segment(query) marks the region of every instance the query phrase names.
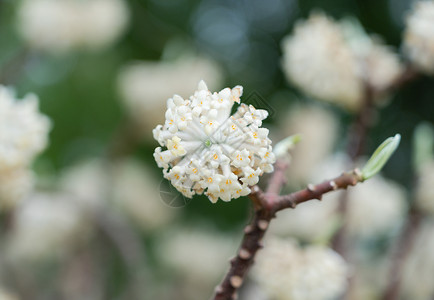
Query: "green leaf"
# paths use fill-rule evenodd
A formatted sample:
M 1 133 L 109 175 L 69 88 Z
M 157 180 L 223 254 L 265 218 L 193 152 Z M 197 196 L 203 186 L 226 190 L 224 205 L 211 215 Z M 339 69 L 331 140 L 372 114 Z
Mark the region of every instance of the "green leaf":
M 398 133 L 396 135 L 385 140 L 375 151 L 362 170 L 362 175 L 364 180 L 366 180 L 377 174 L 383 167 L 387 162 L 391 156 L 395 151 L 400 143 L 401 137 Z

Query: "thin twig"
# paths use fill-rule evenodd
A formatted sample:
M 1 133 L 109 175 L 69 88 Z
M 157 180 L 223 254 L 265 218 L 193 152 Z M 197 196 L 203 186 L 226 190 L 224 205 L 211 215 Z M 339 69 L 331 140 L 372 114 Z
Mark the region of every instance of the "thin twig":
M 275 164 L 274 167 L 274 171 L 271 178 L 266 191 L 267 194 L 273 194 L 278 195 L 283 185 L 285 184 L 286 180 L 285 176 L 285 172 L 289 165 L 287 161 L 282 160 L 278 160 Z
M 280 196 L 278 202 L 274 205 L 273 210 L 275 212 L 288 208 L 295 208 L 297 205 L 310 200 L 316 199 L 321 200 L 322 196 L 328 192 L 340 189 L 345 189 L 349 186 L 353 186 L 360 182 L 364 182 L 363 181 L 362 175 L 359 169 L 356 169 L 351 172 L 347 172 L 333 179 L 325 181 L 323 183 L 316 185 L 309 185 L 306 189 L 286 195 Z
M 237 298 L 237 291 L 241 286 L 258 250 L 262 247 L 261 242 L 271 221 L 274 217 L 276 212 L 289 208 L 294 208 L 299 204 L 314 199 L 321 199 L 322 195 L 331 191 L 339 189 L 345 189 L 349 186 L 353 186 L 363 181 L 360 171 L 356 168 L 354 171 L 343 174 L 333 179 L 325 181 L 317 185 L 310 185 L 305 189 L 286 195 L 278 196 L 276 201 L 272 200 L 268 198 L 276 199 L 275 194 L 264 193 L 258 188 L 253 189 L 250 197 L 255 205 L 255 215 L 252 221 L 244 228 L 244 236 L 237 254 L 231 261 L 231 267 L 221 283 L 215 290 L 214 300 L 232 300 Z
M 268 227 L 268 225 L 272 217 L 269 210 L 265 209 L 259 209 L 261 210 L 256 210 L 255 215 L 250 224 L 245 227 L 244 232 L 244 236 L 239 250 L 237 256 L 231 260 L 231 266 L 222 283 L 216 288 L 215 293 L 214 300 L 229 300 L 236 299 L 236 295 L 237 291 L 241 286 L 258 250 L 262 247 L 261 241 Z

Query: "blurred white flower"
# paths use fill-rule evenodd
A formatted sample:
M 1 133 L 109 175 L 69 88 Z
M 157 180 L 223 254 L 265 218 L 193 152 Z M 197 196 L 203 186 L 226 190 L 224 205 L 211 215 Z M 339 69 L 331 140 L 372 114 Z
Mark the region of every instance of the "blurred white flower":
M 312 171 L 329 156 L 333 149 L 338 135 L 338 123 L 335 115 L 327 109 L 311 105 L 313 106 L 301 106 L 292 108 L 282 121 L 280 127 L 284 136 L 300 134 L 301 139 L 291 152 L 292 159 L 291 164 L 287 171 L 287 176 L 289 184 L 305 184 L 310 178 Z
M 263 250 L 259 252 L 251 274 L 257 283 L 275 300 L 329 300 L 336 299 L 343 294 L 347 285 L 347 277 L 348 269 L 346 264 L 339 254 L 328 248 L 320 246 L 309 246 L 305 248 L 300 248 L 294 241 L 290 240 L 271 239 L 266 242 Z
M 34 48 L 53 53 L 62 53 L 78 49 L 98 49 L 106 47 L 113 43 L 124 31 L 128 23 L 129 13 L 124 0 L 89 0 L 85 1 L 75 0 L 24 0 L 19 7 L 18 14 L 18 29 L 25 40 Z
M 2 287 L 0 287 L 0 300 L 17 300 L 20 298 L 14 293 L 12 293 Z
M 205 193 L 213 204 L 220 198 L 225 202 L 251 193 L 249 186 L 255 185 L 264 172 L 272 172 L 275 159 L 268 134 L 268 129 L 261 128 L 262 122 L 268 115 L 268 111 L 255 109 L 252 105 L 241 104 L 235 114 L 231 116 L 231 110 L 235 102 L 239 104 L 242 93 L 242 86 L 237 86 L 232 89 L 226 88 L 218 92 L 211 93 L 202 80 L 193 96 L 185 100 L 177 94 L 167 101 L 166 121 L 164 125 L 158 125 L 153 131 L 154 137 L 162 147 L 156 147 L 154 157 L 159 167 L 163 169 L 164 177 L 171 181 L 172 185 L 185 196 L 190 198 L 195 194 Z M 166 146 L 167 150 L 161 148 Z
M 100 206 L 110 205 L 114 205 L 128 216 L 141 227 L 144 231 L 151 231 L 159 228 L 172 220 L 175 214 L 175 210 L 165 205 L 161 200 L 159 182 L 153 176 L 151 172 L 144 165 L 137 161 L 131 160 L 120 161 L 112 165 L 106 164 L 102 160 L 92 159 L 77 164 L 65 171 L 61 179 L 61 186 L 64 191 L 72 195 L 77 203 L 85 209 L 98 210 Z
M 434 286 L 432 283 L 432 279 L 434 276 L 434 222 L 431 220 L 425 220 L 421 225 L 420 231 L 418 233 L 409 256 L 405 263 L 403 274 L 402 288 L 402 299 L 422 300 L 431 299 L 434 292 Z
M 419 209 L 423 212 L 429 214 L 430 216 L 434 216 L 434 161 L 430 161 L 423 164 L 420 168 L 418 176 L 418 180 L 416 190 L 416 204 Z
M 60 179 L 60 185 L 62 190 L 73 196 L 74 200 L 75 201 L 87 209 L 94 209 L 101 205 L 107 205 L 108 201 L 106 198 L 110 195 L 109 188 L 109 173 L 110 169 L 109 166 L 105 165 L 103 161 L 98 159 L 89 159 L 75 164 L 64 171 Z
M 357 73 L 361 81 L 369 84 L 371 88 L 380 91 L 388 90 L 387 89 L 403 71 L 403 66 L 397 54 L 393 51 L 392 47 L 385 45 L 379 36 L 371 36 L 366 33 L 360 23 L 355 19 L 347 19 L 339 23 L 340 29 L 345 36 L 346 42 L 357 60 Z M 381 99 L 373 99 L 377 101 Z
M 378 175 L 363 183 L 360 187 L 355 187 L 349 192 L 348 219 L 348 230 L 349 234 L 358 237 L 370 237 L 392 233 L 398 229 L 402 225 L 407 209 L 405 188 L 396 183 L 386 179 Z
M 167 61 L 159 62 L 146 61 L 132 63 L 124 67 L 121 71 L 118 78 L 118 87 L 124 104 L 128 112 L 138 126 L 145 138 L 152 138 L 151 130 L 157 125 L 164 121 L 164 113 L 166 110 L 166 102 L 175 92 L 182 97 L 188 97 L 194 92 L 198 82 L 203 78 L 211 89 L 216 89 L 221 87 L 222 77 L 221 71 L 218 65 L 209 59 L 192 57 L 177 60 L 172 62 Z
M 228 267 L 228 259 L 236 253 L 237 245 L 237 240 L 231 236 L 225 235 L 212 229 L 201 226 L 197 226 L 194 228 L 178 228 L 159 236 L 157 243 L 157 252 L 158 258 L 169 270 L 170 274 L 179 276 L 181 281 L 181 288 L 188 297 L 183 297 L 178 295 L 178 299 L 204 299 L 209 296 L 209 292 L 223 276 Z
M 146 169 L 144 165 L 137 161 L 129 160 L 114 166 L 113 191 L 114 203 L 137 223 L 144 231 L 150 231 L 158 229 L 172 221 L 175 215 L 175 209 L 166 206 L 162 201 L 160 194 L 160 183 L 153 175 L 150 170 Z
M 268 295 L 265 291 L 254 282 L 247 281 L 243 286 L 239 293 L 239 298 L 237 299 L 244 300 L 270 300 L 269 296 Z
M 24 198 L 29 192 L 32 188 L 34 183 L 34 177 L 32 172 L 26 168 L 18 168 L 13 170 L 0 172 L 0 211 L 4 210 L 8 210 L 12 208 L 16 205 L 18 201 Z
M 434 74 L 434 1 L 417 1 L 414 6 L 413 9 L 407 19 L 404 37 L 404 50 L 409 58 L 415 65 L 418 68 L 422 71 L 430 74 Z
M 370 255 L 361 260 L 352 258 L 352 262 L 351 287 L 348 291 L 347 299 L 356 300 L 377 299 L 381 299 L 383 293 L 387 287 L 389 280 L 390 269 L 389 256 L 385 255 L 381 257 L 373 257 Z M 357 253 L 359 251 L 367 253 L 367 252 L 363 247 L 359 247 L 353 251 Z
M 0 209 L 11 206 L 22 198 L 31 188 L 33 184 L 33 178 L 29 167 L 37 155 L 44 150 L 48 142 L 48 133 L 51 126 L 49 119 L 38 111 L 38 98 L 32 94 L 27 95 L 21 100 L 16 99 L 14 92 L 12 90 L 0 85 Z
M 356 21 L 345 21 L 338 23 L 323 14 L 315 13 L 306 21 L 297 24 L 293 35 L 286 38 L 283 43 L 283 49 L 284 55 L 283 68 L 289 80 L 305 92 L 315 98 L 333 103 L 352 111 L 357 110 L 362 104 L 364 82 L 369 83 L 371 87 L 380 90 L 386 89 L 401 73 L 403 68 L 396 54 L 378 40 L 367 35 Z
M 12 230 L 9 232 L 6 250 L 7 259 L 14 264 L 21 264 L 59 257 L 67 253 L 75 243 L 89 236 L 89 225 L 87 217 L 84 213 L 73 201 L 69 196 L 61 194 L 35 194 L 28 198 L 18 208 L 14 216 Z
M 297 23 L 293 35 L 286 38 L 283 42 L 283 68 L 289 80 L 305 92 L 313 97 L 323 100 L 330 101 L 352 110 L 357 109 L 360 104 L 360 100 L 362 93 L 362 85 L 357 74 L 357 61 L 349 46 L 346 43 L 345 38 L 339 25 L 325 15 L 316 13 L 311 15 L 307 21 Z
M 361 66 L 364 70 L 363 75 L 364 79 L 375 89 L 380 91 L 385 90 L 396 80 L 403 71 L 403 66 L 395 52 L 394 52 L 388 47 L 382 44 L 378 41 L 374 39 L 370 44 L 365 54 L 361 56 Z
M 13 91 L 0 85 L 0 171 L 19 167 L 28 166 L 39 153 L 47 146 L 48 140 L 48 132 L 50 128 L 50 122 L 48 118 L 38 112 L 38 97 L 30 93 L 21 100 L 16 99 Z
M 337 213 L 338 199 L 327 199 L 323 201 L 309 201 L 298 206 L 295 210 L 289 209 L 278 212 L 278 216 L 270 225 L 270 235 L 273 235 L 283 237 L 293 237 L 305 242 L 316 242 L 325 240 L 331 237 L 331 234 L 338 228 L 339 220 Z

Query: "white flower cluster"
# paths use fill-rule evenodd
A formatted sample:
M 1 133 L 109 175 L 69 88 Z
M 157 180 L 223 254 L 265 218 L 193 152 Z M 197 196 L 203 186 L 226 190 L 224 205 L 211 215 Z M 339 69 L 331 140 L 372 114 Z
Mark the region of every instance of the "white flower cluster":
M 214 61 L 204 58 L 194 56 L 190 57 L 180 58 L 175 61 L 142 61 L 131 63 L 122 68 L 118 78 L 118 88 L 124 105 L 130 115 L 145 138 L 152 139 L 151 130 L 158 124 L 164 121 L 164 113 L 166 109 L 166 102 L 175 92 L 182 97 L 187 97 L 193 93 L 198 83 L 201 79 L 205 80 L 210 89 L 221 88 L 222 74 L 220 68 Z M 144 114 L 148 117 L 143 118 Z
M 89 0 L 85 1 L 75 0 L 24 0 L 19 8 L 18 15 L 18 28 L 22 36 L 32 47 L 52 53 L 63 53 L 81 48 L 88 49 L 98 49 L 106 47 L 115 41 L 124 31 L 128 22 L 128 10 L 123 0 Z
M 50 128 L 50 123 L 49 119 L 38 112 L 38 98 L 34 95 L 30 94 L 21 100 L 17 100 L 12 90 L 0 85 L 0 206 L 10 206 L 18 200 L 29 190 L 32 185 L 33 179 L 29 166 L 37 155 L 45 148 L 48 142 L 48 132 Z
M 305 248 L 301 248 L 292 240 L 271 239 L 267 241 L 266 247 L 259 253 L 252 272 L 254 278 L 274 300 L 327 300 L 336 299 L 343 294 L 347 285 L 347 278 L 348 268 L 342 257 L 331 249 L 319 246 L 309 246 Z
M 250 193 L 249 186 L 255 185 L 264 172 L 272 172 L 275 159 L 268 134 L 268 129 L 261 128 L 262 122 L 268 115 L 267 111 L 255 109 L 252 105 L 241 104 L 234 115 L 230 115 L 234 103 L 240 103 L 240 97 L 242 93 L 242 86 L 237 86 L 232 89 L 226 88 L 217 93 L 211 93 L 205 83 L 201 81 L 196 92 L 188 100 L 176 95 L 168 100 L 165 125 L 157 125 L 153 132 L 154 137 L 162 147 L 156 148 L 154 155 L 159 167 L 163 168 L 164 177 L 169 180 L 183 195 L 190 198 L 195 194 L 205 193 L 214 204 L 219 199 L 227 201 Z
M 414 6 L 413 10 L 409 16 L 406 23 L 406 29 L 404 37 L 404 49 L 407 55 L 420 70 L 430 74 L 434 74 L 434 1 L 419 1 Z
M 364 82 L 368 82 L 372 87 L 382 90 L 392 83 L 402 71 L 402 67 L 397 56 L 388 48 L 364 33 L 360 26 L 354 22 L 345 22 L 337 23 L 323 14 L 315 13 L 306 21 L 297 24 L 293 35 L 286 38 L 283 43 L 283 50 L 284 54 L 283 67 L 288 79 L 305 92 L 313 97 L 339 105 L 350 110 L 356 110 L 361 106 Z
M 361 84 L 356 75 L 357 69 L 357 65 L 350 48 L 346 45 L 344 37 L 338 24 L 322 14 L 314 14 L 307 21 L 296 24 L 294 35 L 286 38 L 283 42 L 283 57 L 284 70 L 289 80 L 297 86 L 313 97 L 330 101 L 334 101 L 346 107 L 352 108 L 356 107 L 359 100 L 362 89 Z

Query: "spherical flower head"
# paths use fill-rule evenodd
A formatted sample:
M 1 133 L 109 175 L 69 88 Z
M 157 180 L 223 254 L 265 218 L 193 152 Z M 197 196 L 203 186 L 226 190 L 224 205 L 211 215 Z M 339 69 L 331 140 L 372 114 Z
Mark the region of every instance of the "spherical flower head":
M 39 113 L 38 108 L 38 98 L 32 94 L 27 95 L 23 100 L 16 100 L 13 91 L 0 85 L 0 172 L 27 166 L 31 163 L 35 156 L 41 152 L 46 147 L 48 140 L 48 132 L 50 128 L 50 122 L 47 117 Z
M 315 98 L 335 103 L 348 109 L 353 110 L 358 108 L 362 90 L 362 86 L 357 76 L 357 62 L 355 56 L 351 51 L 350 47 L 346 44 L 345 37 L 338 24 L 323 14 L 316 13 L 311 15 L 309 19 L 296 25 L 295 30 L 293 35 L 286 38 L 283 42 L 283 67 L 288 79 L 305 92 Z
M 182 97 L 188 97 L 193 93 L 201 79 L 205 79 L 209 88 L 214 88 L 221 87 L 222 77 L 222 71 L 218 64 L 207 58 L 188 53 L 186 57 L 183 56 L 175 61 L 142 61 L 130 63 L 121 69 L 118 79 L 119 92 L 124 106 L 131 119 L 144 138 L 148 139 L 152 139 L 152 129 L 158 124 L 164 122 L 164 114 L 166 110 L 166 100 L 172 96 L 174 91 Z M 143 119 L 143 115 L 148 116 Z
M 407 55 L 410 59 L 420 70 L 429 74 L 434 74 L 434 1 L 419 1 L 414 5 L 413 10 L 407 19 L 406 25 L 406 30 L 404 36 L 404 49 Z
M 387 89 L 390 85 L 403 71 L 402 65 L 397 55 L 390 48 L 385 46 L 378 37 L 369 36 L 356 20 L 350 19 L 337 22 L 323 14 L 314 13 L 305 21 L 298 23 L 295 28 L 294 34 L 286 38 L 283 43 L 283 68 L 289 80 L 296 86 L 312 97 L 338 105 L 350 111 L 357 111 L 362 106 L 363 88 L 366 83 L 374 89 L 382 91 Z
M 240 98 L 242 94 L 242 87 L 226 88 L 218 92 L 211 93 L 202 80 L 193 96 L 188 99 L 184 99 L 177 95 L 167 101 L 166 121 L 164 125 L 159 125 L 153 130 L 154 137 L 161 146 L 155 149 L 154 156 L 159 167 L 163 168 L 164 177 L 172 182 L 173 186 L 185 196 L 190 198 L 194 195 L 205 193 L 213 204 L 219 199 L 226 201 L 250 194 L 250 186 L 255 185 L 264 172 L 272 172 L 275 159 L 268 134 L 268 129 L 261 127 L 263 121 L 268 115 L 267 111 L 255 109 L 252 105 L 240 104 L 235 114 L 231 116 L 231 111 L 234 103 L 240 103 Z

